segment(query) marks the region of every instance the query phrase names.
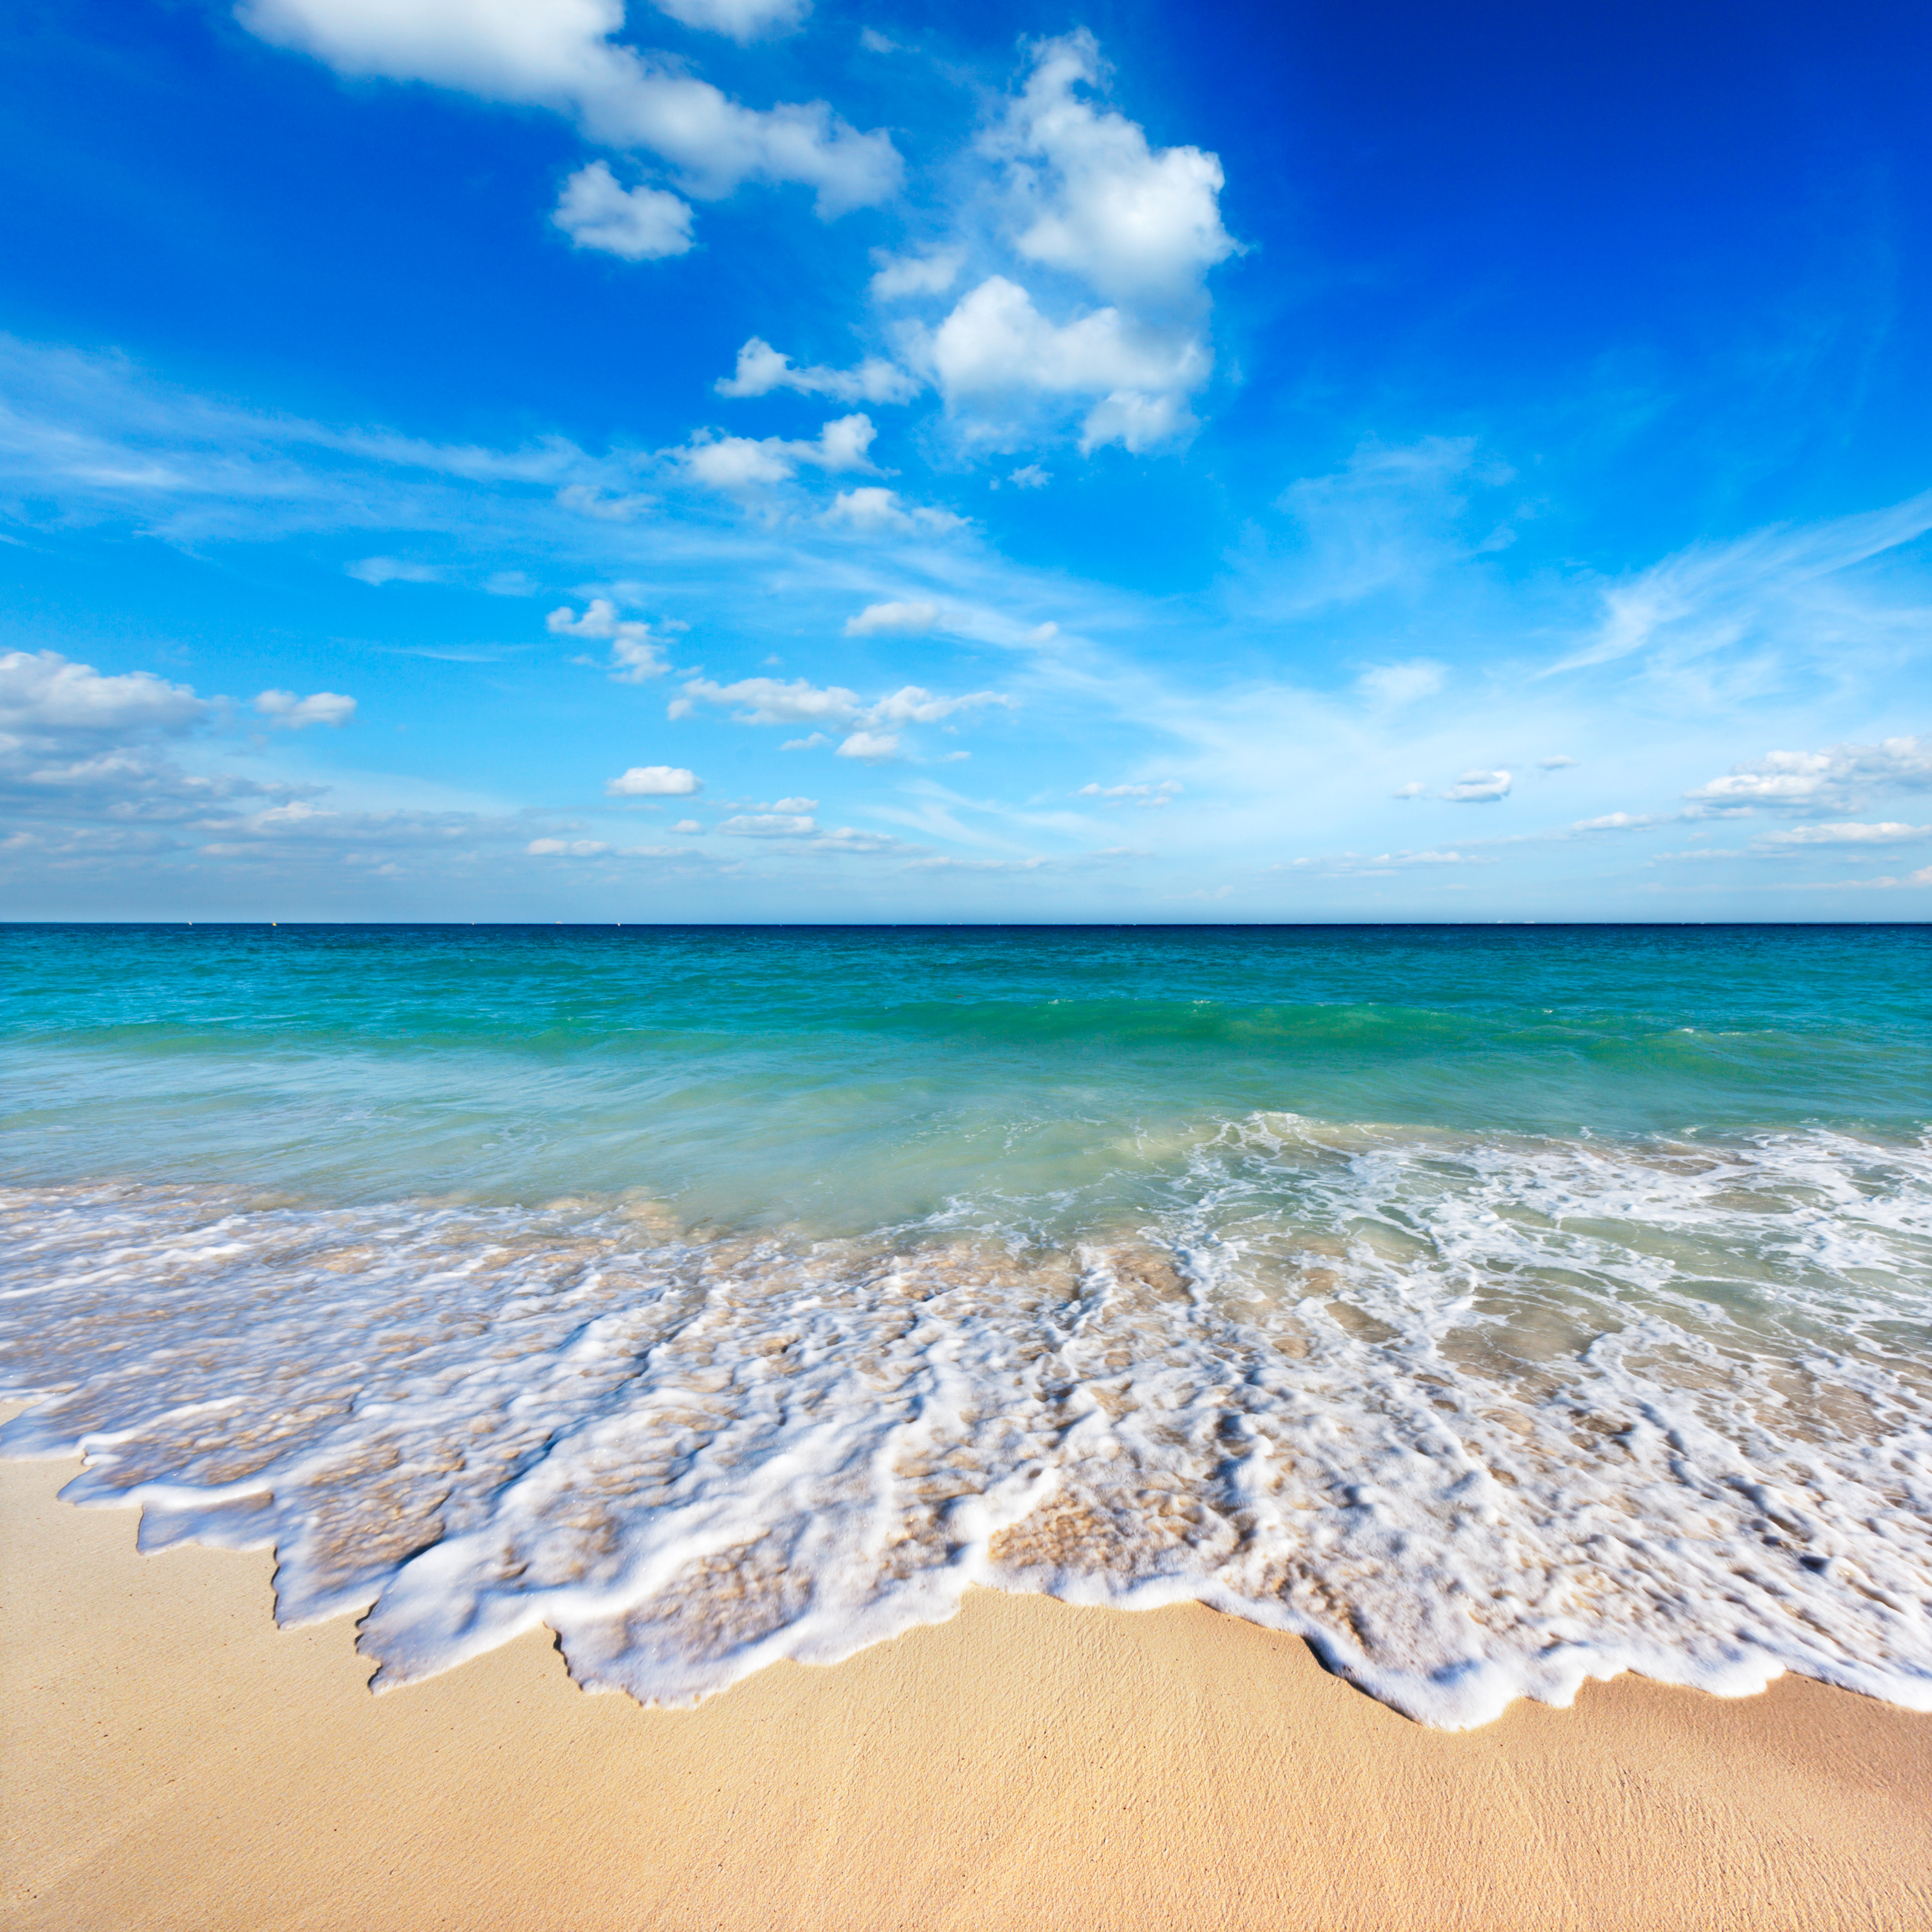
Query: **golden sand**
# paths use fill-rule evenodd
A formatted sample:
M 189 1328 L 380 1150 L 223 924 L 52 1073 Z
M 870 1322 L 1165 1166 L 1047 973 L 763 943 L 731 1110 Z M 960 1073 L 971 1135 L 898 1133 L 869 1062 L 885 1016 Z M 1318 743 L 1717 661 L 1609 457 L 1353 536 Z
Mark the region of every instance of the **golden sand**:
M 828 1670 L 779 1664 L 694 1711 L 660 1712 L 577 1691 L 541 1634 L 427 1683 L 373 1697 L 346 1620 L 281 1632 L 270 1616 L 270 1558 L 185 1549 L 140 1557 L 131 1511 L 74 1510 L 53 1500 L 73 1463 L 1 1464 L 4 1925 L 75 1932 L 312 1928 L 359 1932 L 473 1928 L 1932 1928 L 1932 1719 L 1789 1678 L 1760 1697 L 1729 1702 L 1628 1678 L 1587 1688 L 1570 1712 L 1526 1704 L 1473 1734 L 1424 1730 L 1325 1675 L 1301 1644 L 1196 1607 L 1132 1615 L 980 1591 L 951 1624 L 915 1631 Z

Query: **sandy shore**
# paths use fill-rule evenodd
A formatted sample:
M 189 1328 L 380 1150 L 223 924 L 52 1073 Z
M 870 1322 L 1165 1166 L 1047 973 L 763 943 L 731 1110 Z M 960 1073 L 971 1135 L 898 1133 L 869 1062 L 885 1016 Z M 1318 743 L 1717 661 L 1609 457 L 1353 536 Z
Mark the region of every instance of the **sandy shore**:
M 540 1634 L 428 1683 L 373 1698 L 347 1622 L 279 1632 L 270 1618 L 270 1558 L 186 1550 L 141 1558 L 130 1511 L 80 1511 L 53 1501 L 74 1464 L 2 1464 L 4 1923 L 24 1928 L 274 1928 L 839 1927 L 1932 1927 L 1932 1720 L 1792 1678 L 1761 1697 L 1728 1702 L 1629 1679 L 1588 1688 L 1569 1713 L 1523 1704 L 1486 1730 L 1450 1736 L 1414 1726 L 1323 1673 L 1301 1645 L 1196 1608 L 1132 1616 L 981 1592 L 950 1625 L 916 1632 L 830 1670 L 780 1665 L 694 1712 L 656 1712 L 576 1690 Z

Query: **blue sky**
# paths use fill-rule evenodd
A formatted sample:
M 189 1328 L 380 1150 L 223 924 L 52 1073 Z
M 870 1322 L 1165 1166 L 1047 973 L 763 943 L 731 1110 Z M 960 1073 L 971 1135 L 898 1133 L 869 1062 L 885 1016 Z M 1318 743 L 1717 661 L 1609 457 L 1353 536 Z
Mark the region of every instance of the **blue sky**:
M 718 919 L 1924 918 L 1932 898 L 1932 28 L 1917 7 L 1363 8 L 845 8 L 817 0 L 263 0 L 24 4 L 1 26 L 0 868 L 13 917 Z

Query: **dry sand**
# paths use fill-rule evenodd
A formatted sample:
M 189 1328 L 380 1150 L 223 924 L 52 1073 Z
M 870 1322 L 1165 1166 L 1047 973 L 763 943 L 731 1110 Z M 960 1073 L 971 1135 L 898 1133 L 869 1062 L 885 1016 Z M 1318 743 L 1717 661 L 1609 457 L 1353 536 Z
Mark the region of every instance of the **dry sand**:
M 187 1550 L 140 1557 L 132 1512 L 74 1510 L 52 1499 L 74 1464 L 2 1464 L 4 1924 L 82 1932 L 139 1928 L 429 1928 L 1082 1927 L 1932 1928 L 1932 1720 L 1794 1678 L 1732 1702 L 1629 1679 L 1588 1688 L 1570 1712 L 1523 1704 L 1485 1730 L 1448 1736 L 1414 1726 L 1324 1673 L 1300 1644 L 1196 1607 L 1130 1616 L 982 1591 L 950 1625 L 916 1631 L 827 1670 L 781 1664 L 693 1712 L 661 1712 L 578 1692 L 540 1634 L 428 1683 L 371 1697 L 348 1619 L 284 1633 L 271 1621 L 268 1556 Z

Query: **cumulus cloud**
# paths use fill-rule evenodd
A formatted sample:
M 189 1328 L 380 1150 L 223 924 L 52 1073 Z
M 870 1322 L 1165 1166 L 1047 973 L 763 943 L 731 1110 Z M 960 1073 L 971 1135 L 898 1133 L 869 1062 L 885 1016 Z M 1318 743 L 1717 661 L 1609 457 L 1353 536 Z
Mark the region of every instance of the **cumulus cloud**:
M 898 758 L 900 749 L 900 739 L 896 733 L 880 734 L 862 730 L 850 735 L 837 746 L 835 755 L 867 762 L 882 762 Z
M 705 680 L 694 680 L 686 683 L 682 712 L 697 702 L 738 707 L 740 722 L 760 724 L 847 722 L 856 718 L 862 707 L 856 693 L 839 687 L 819 688 L 802 679 L 788 681 L 755 677 L 725 685 Z
M 1096 398 L 1082 427 L 1084 448 L 1118 441 L 1136 451 L 1171 436 L 1189 424 L 1182 394 L 1204 381 L 1212 366 L 1204 344 L 1192 334 L 1147 329 L 1118 308 L 1108 306 L 1060 325 L 1040 314 L 1028 290 L 1001 274 L 988 277 L 965 296 L 934 332 L 908 338 L 914 351 L 931 370 L 950 408 L 1041 397 Z
M 1552 772 L 1576 767 L 1580 761 L 1569 756 L 1560 754 L 1539 760 L 1538 763 L 1539 769 L 1546 772 Z
M 936 694 L 910 685 L 868 704 L 843 687 L 818 687 L 802 679 L 788 681 L 757 677 L 724 686 L 704 680 L 691 680 L 671 710 L 674 717 L 701 703 L 735 707 L 739 722 L 758 724 L 812 724 L 848 734 L 837 747 L 837 755 L 867 761 L 882 760 L 901 755 L 900 730 L 909 725 L 932 724 L 980 708 L 1008 705 L 1010 700 L 997 692 L 982 692 L 955 697 Z M 784 748 L 809 748 L 826 739 L 816 731 L 810 739 L 790 741 Z
M 358 704 L 352 697 L 323 691 L 302 698 L 291 692 L 270 689 L 262 692 L 253 701 L 256 711 L 268 718 L 273 728 L 299 730 L 316 724 L 338 729 L 353 718 Z
M 1037 464 L 1030 464 L 1015 469 L 1006 480 L 1013 487 L 1024 490 L 1036 490 L 1046 487 L 1051 480 L 1051 472 Z
M 902 325 L 902 352 L 939 388 L 950 416 L 969 438 L 1007 448 L 1024 436 L 1053 430 L 1077 411 L 1083 452 L 1114 444 L 1137 453 L 1176 440 L 1195 427 L 1187 399 L 1211 374 L 1204 278 L 1237 248 L 1220 218 L 1222 170 L 1216 156 L 1190 146 L 1155 149 L 1139 125 L 1104 104 L 1105 74 L 1094 38 L 1084 30 L 1033 45 L 1022 86 L 978 146 L 993 175 L 990 192 L 1011 250 L 1005 272 L 983 274 L 937 326 Z M 958 248 L 882 262 L 872 287 L 881 301 L 939 294 L 951 288 L 966 259 Z M 1045 473 L 1022 470 L 1014 480 L 1037 487 Z
M 930 631 L 940 618 L 939 608 L 930 603 L 920 602 L 890 602 L 870 604 L 844 622 L 844 634 L 856 637 L 886 633 L 916 634 Z
M 1513 775 L 1505 769 L 1491 771 L 1477 770 L 1465 772 L 1456 783 L 1448 788 L 1442 795 L 1450 801 L 1460 802 L 1492 802 L 1498 801 L 1510 793 Z
M 666 190 L 641 185 L 628 190 L 616 181 L 607 163 L 598 160 L 568 178 L 551 220 L 579 248 L 602 250 L 631 261 L 672 257 L 688 251 L 692 244 L 693 210 L 680 197 Z
M 867 358 L 851 370 L 836 370 L 825 366 L 794 367 L 790 358 L 755 335 L 740 349 L 734 375 L 718 380 L 714 386 L 717 394 L 731 398 L 755 398 L 781 388 L 808 394 L 826 394 L 840 400 L 894 404 L 906 401 L 918 392 L 920 385 L 913 376 L 882 358 Z
M 943 508 L 906 504 L 896 491 L 883 486 L 860 486 L 839 492 L 824 514 L 825 521 L 868 533 L 908 532 L 921 530 L 937 533 L 962 527 L 966 520 Z
M 145 884 L 172 855 L 191 856 L 226 842 L 236 852 L 252 850 L 262 840 L 334 835 L 342 827 L 313 802 L 320 788 L 187 771 L 166 754 L 168 744 L 224 722 L 229 705 L 142 671 L 110 675 L 52 651 L 0 652 L 0 805 L 13 824 L 7 842 L 18 865 L 56 868 L 60 878 L 116 880 L 128 890 Z M 327 692 L 308 697 L 272 690 L 256 701 L 259 715 L 287 728 L 342 723 L 354 712 L 353 700 Z
M 1106 298 L 1175 302 L 1193 296 L 1207 271 L 1235 251 L 1237 245 L 1222 226 L 1217 201 L 1225 180 L 1218 157 L 1190 146 L 1153 150 L 1141 126 L 1085 98 L 1105 81 L 1097 41 L 1083 29 L 1037 44 L 1026 83 L 986 143 L 1010 168 L 1010 187 L 1022 226 L 1015 244 L 1022 257 L 1077 276 Z
M 548 107 L 571 116 L 590 140 L 607 147 L 652 151 L 681 172 L 687 191 L 704 199 L 724 196 L 748 180 L 803 183 L 814 188 L 822 217 L 888 200 L 901 183 L 902 164 L 888 134 L 856 131 L 821 101 L 754 111 L 668 62 L 614 41 L 624 21 L 623 0 L 243 0 L 238 17 L 261 38 L 314 56 L 345 75 L 430 82 L 504 104 Z M 782 10 L 770 0 L 675 0 L 699 24 L 728 32 L 778 24 Z
M 902 300 L 910 296 L 942 294 L 951 287 L 957 279 L 964 260 L 964 250 L 952 247 L 918 256 L 894 256 L 884 250 L 874 250 L 874 260 L 880 265 L 870 281 L 870 291 L 875 299 L 884 302 Z
M 763 838 L 794 838 L 809 836 L 818 830 L 814 819 L 808 814 L 773 812 L 736 815 L 724 821 L 716 828 L 720 832 L 739 836 Z
M 742 44 L 757 38 L 796 30 L 809 10 L 809 0 L 652 0 L 659 10 L 688 26 L 722 34 Z
M 608 853 L 612 849 L 607 842 L 587 839 L 566 840 L 552 836 L 531 840 L 524 849 L 529 855 L 590 856 Z
M 662 766 L 632 767 L 608 782 L 605 788 L 608 795 L 616 796 L 682 796 L 693 795 L 702 790 L 702 782 L 688 769 Z
M 614 681 L 638 683 L 662 674 L 668 668 L 662 655 L 662 646 L 646 622 L 620 618 L 616 604 L 610 598 L 594 598 L 580 616 L 566 604 L 550 613 L 545 626 L 551 634 L 610 642 L 611 648 L 610 674 Z
M 808 441 L 770 437 L 757 440 L 704 431 L 673 453 L 697 479 L 714 488 L 733 490 L 783 482 L 794 476 L 802 464 L 831 472 L 872 470 L 866 453 L 877 433 L 868 416 L 860 412 L 825 423 L 818 439 Z
M 1840 744 L 1815 752 L 1773 752 L 1763 758 L 1736 764 L 1730 772 L 1684 794 L 1694 804 L 1715 808 L 1772 808 L 1800 813 L 1845 809 L 1869 790 L 1890 789 L 1932 790 L 1932 747 L 1915 736 L 1898 736 L 1873 745 Z
M 0 736 L 13 746 L 88 744 L 109 737 L 124 740 L 181 735 L 204 721 L 209 707 L 189 686 L 172 684 L 144 671 L 109 676 L 52 650 L 0 652 Z

